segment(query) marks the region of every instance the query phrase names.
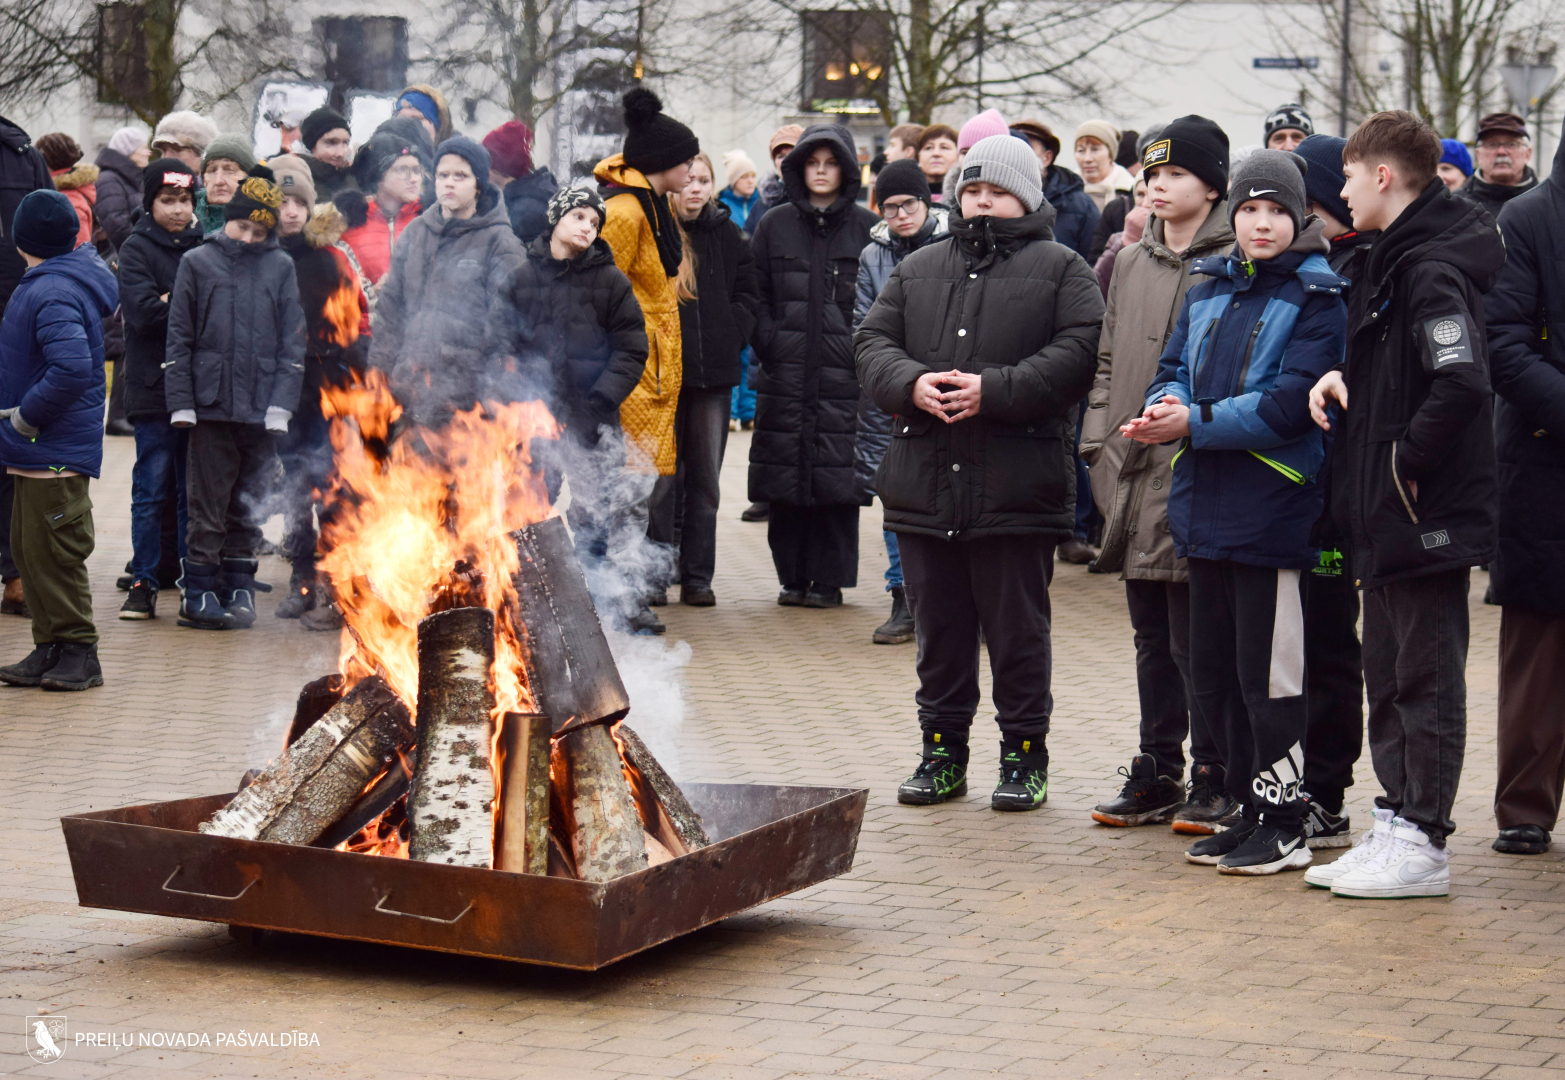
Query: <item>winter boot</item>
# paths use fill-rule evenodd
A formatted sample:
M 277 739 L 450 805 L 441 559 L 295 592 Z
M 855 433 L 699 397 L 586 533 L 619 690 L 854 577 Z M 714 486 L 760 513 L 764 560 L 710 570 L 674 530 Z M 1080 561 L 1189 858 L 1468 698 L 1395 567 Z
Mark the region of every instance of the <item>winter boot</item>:
M 103 685 L 102 669 L 99 663 L 96 644 L 60 643 L 58 661 L 42 675 L 40 684 L 43 689 L 58 691 L 77 691 Z
M 187 558 L 183 562 L 183 574 L 178 583 L 182 593 L 178 624 L 193 628 L 219 630 L 231 628 L 234 624 L 234 616 L 224 608 L 217 594 L 219 566 L 196 563 Z
M 256 619 L 255 600 L 256 585 L 255 577 L 258 567 L 258 560 L 254 558 L 224 557 L 221 561 L 218 595 L 223 607 L 233 616 L 233 625 L 238 628 L 250 628 Z
M 0 681 L 12 686 L 25 687 L 36 687 L 40 685 L 42 677 L 58 662 L 61 645 L 57 643 L 38 644 L 29 655 L 17 663 L 0 667 Z
M 905 589 L 901 586 L 894 586 L 890 591 L 893 603 L 890 617 L 872 633 L 872 642 L 878 644 L 900 644 L 913 640 L 915 633 L 914 621 L 906 601 Z
M 920 763 L 911 777 L 898 787 L 898 802 L 907 805 L 933 805 L 967 793 L 966 775 L 970 749 L 964 740 L 959 743 L 949 735 L 937 732 L 926 735 Z
M 1185 802 L 1174 814 L 1171 827 L 1174 832 L 1190 835 L 1212 835 L 1235 824 L 1241 815 L 1241 808 L 1235 800 L 1226 794 L 1224 768 L 1219 764 L 1193 764 Z
M 1127 779 L 1118 797 L 1095 807 L 1091 814 L 1093 821 L 1112 826 L 1133 826 L 1170 820 L 1185 801 L 1185 790 L 1177 779 L 1158 774 L 1155 759 L 1149 754 L 1134 755 L 1129 771 L 1121 767 L 1118 772 Z
M 843 602 L 842 591 L 840 587 L 820 585 L 812 583 L 806 592 L 802 606 L 821 609 L 841 606 Z
M 30 616 L 29 610 L 26 603 L 23 583 L 20 576 L 4 580 L 3 596 L 0 600 L 0 614 L 10 614 L 26 618 Z
M 998 784 L 991 797 L 991 808 L 998 811 L 1029 811 L 1041 808 L 1047 798 L 1047 778 L 1048 752 L 1041 739 L 1021 740 L 1013 745 L 1002 740 Z
M 289 594 L 280 601 L 274 613 L 276 617 L 286 619 L 298 619 L 317 606 L 318 587 L 314 566 L 310 565 L 302 568 L 295 564 L 290 575 Z

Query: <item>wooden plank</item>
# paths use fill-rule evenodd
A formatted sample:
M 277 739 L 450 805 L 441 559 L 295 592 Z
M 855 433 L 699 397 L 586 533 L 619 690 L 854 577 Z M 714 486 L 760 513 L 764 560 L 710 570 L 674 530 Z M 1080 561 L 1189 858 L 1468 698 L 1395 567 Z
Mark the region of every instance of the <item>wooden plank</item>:
M 409 793 L 410 859 L 472 867 L 492 866 L 494 780 L 490 762 L 494 700 L 488 681 L 494 654 L 494 614 L 485 608 L 468 607 L 445 610 L 422 619 L 418 626 L 419 689 L 418 694 L 418 769 Z
M 543 874 L 548 873 L 548 848 L 551 722 L 546 715 L 508 712 L 504 714 L 496 743 L 496 769 L 501 785 L 500 812 L 496 820 L 495 867 L 509 872 Z
M 642 776 L 650 788 L 669 828 L 685 851 L 678 851 L 666 836 L 658 836 L 675 855 L 707 846 L 710 842 L 701 820 L 679 788 L 628 723 L 621 722 L 613 730 L 624 747 L 626 761 Z M 658 823 L 648 820 L 647 831 L 659 835 Z
M 632 793 L 622 770 L 619 751 L 606 726 L 595 724 L 573 730 L 556 740 L 563 751 L 569 775 L 570 790 L 568 799 L 573 827 L 571 840 L 578 877 L 588 881 L 603 882 L 646 868 L 648 861 L 641 819 Z
M 412 742 L 413 734 L 407 709 L 384 682 L 374 675 L 360 682 L 224 808 L 200 826 L 200 831 L 218 836 L 309 845 L 349 809 L 372 780 L 387 769 L 398 747 Z

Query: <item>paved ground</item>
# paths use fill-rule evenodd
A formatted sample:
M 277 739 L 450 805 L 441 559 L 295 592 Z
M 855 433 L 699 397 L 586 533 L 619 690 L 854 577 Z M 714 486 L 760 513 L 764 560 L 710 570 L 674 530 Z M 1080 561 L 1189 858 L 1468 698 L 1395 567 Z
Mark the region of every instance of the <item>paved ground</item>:
M 332 941 L 292 941 L 262 952 L 232 942 L 221 925 L 78 909 L 57 818 L 59 814 L 231 790 L 239 772 L 274 752 L 300 683 L 331 668 L 335 642 L 270 617 L 274 592 L 253 632 L 209 635 L 176 628 L 170 611 L 153 624 L 117 623 L 113 580 L 128 552 L 129 440 L 111 439 L 105 480 L 94 488 L 100 547 L 92 562 L 107 686 L 79 696 L 15 690 L 0 694 L 0 1012 L 0 1071 L 59 1077 L 341 1076 L 348 1077 L 674 1076 L 695 1078 L 1056 1076 L 1517 1077 L 1565 1065 L 1565 890 L 1559 853 L 1529 860 L 1490 852 L 1497 610 L 1482 606 L 1483 575 L 1475 575 L 1469 752 L 1448 899 L 1376 903 L 1333 899 L 1292 876 L 1255 880 L 1226 879 L 1179 859 L 1182 843 L 1165 829 L 1104 830 L 1086 817 L 1134 746 L 1135 697 L 1130 637 L 1119 583 L 1062 565 L 1054 589 L 1057 709 L 1049 806 L 1035 815 L 994 815 L 981 780 L 969 800 L 929 810 L 898 807 L 893 788 L 915 760 L 910 647 L 872 647 L 869 632 L 885 616 L 876 515 L 864 514 L 861 585 L 839 611 L 778 609 L 762 526 L 739 523 L 747 439 L 735 438 L 726 475 L 716 609 L 665 608 L 671 639 L 689 641 L 688 714 L 677 741 L 686 778 L 866 785 L 871 797 L 854 873 L 590 976 Z M 70 1046 L 60 1062 L 34 1066 L 23 1053 L 23 1018 L 44 1009 L 119 1042 L 113 1049 Z M 297 1029 L 316 1036 L 309 1048 L 187 1049 L 133 1045 L 151 1032 L 275 1033 Z M 25 622 L 0 619 L 0 655 L 17 657 L 28 648 Z M 1373 792 L 1366 757 L 1350 809 L 1362 822 Z

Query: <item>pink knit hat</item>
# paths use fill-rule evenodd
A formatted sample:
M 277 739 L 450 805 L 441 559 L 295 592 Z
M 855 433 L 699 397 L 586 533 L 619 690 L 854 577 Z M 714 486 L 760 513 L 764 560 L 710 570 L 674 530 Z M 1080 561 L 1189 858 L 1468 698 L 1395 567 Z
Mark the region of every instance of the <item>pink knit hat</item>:
M 1009 126 L 999 110 L 991 108 L 975 116 L 965 123 L 960 130 L 958 142 L 958 150 L 964 152 L 968 150 L 981 139 L 994 135 L 1006 135 L 1009 131 Z

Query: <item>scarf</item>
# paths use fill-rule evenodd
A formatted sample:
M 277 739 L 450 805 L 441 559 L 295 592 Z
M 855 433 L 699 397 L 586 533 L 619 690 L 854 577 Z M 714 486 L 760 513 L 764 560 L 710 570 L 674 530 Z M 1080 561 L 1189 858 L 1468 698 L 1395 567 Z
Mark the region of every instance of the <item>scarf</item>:
M 604 184 L 608 197 L 627 192 L 636 197 L 652 229 L 660 260 L 666 275 L 671 278 L 677 276 L 683 255 L 680 232 L 667 198 L 658 196 L 649 188 Z

